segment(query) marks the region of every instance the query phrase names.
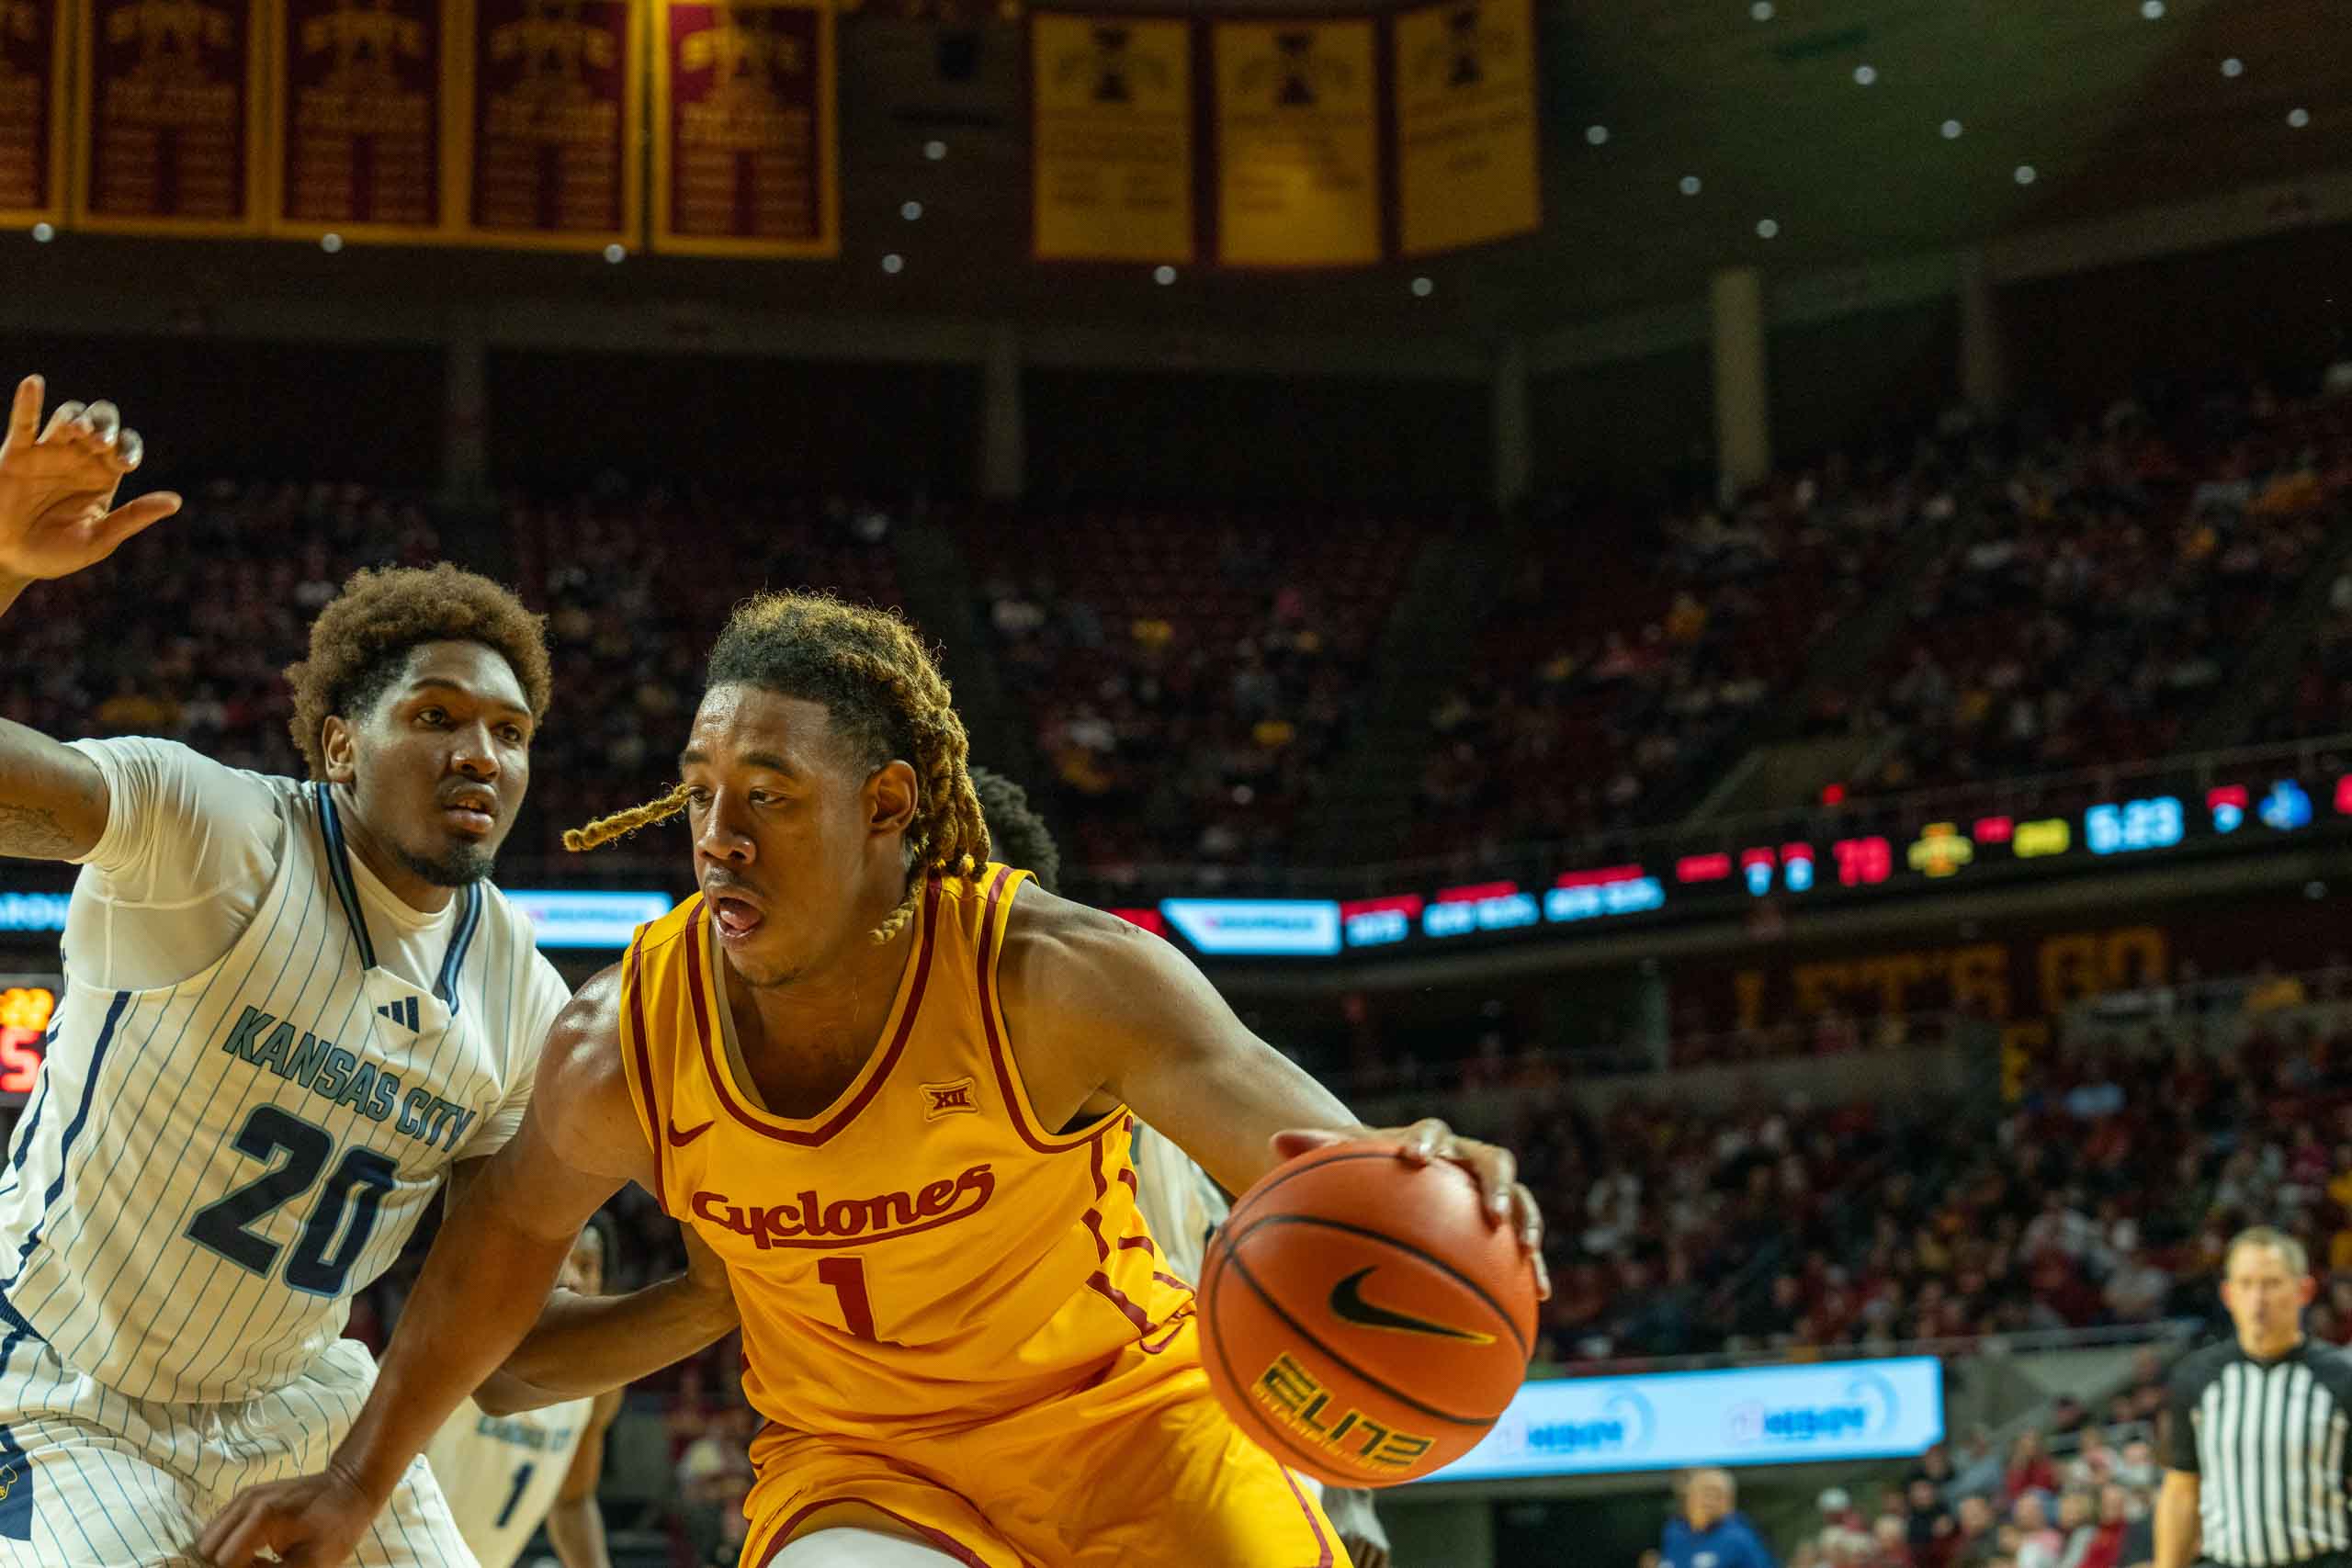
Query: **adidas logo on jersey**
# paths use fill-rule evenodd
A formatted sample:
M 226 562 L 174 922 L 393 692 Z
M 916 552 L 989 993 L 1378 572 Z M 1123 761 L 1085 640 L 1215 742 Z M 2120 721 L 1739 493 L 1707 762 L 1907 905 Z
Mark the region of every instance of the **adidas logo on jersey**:
M 375 1010 L 376 1013 L 415 1032 L 419 1029 L 419 1013 L 417 998 L 411 996 L 395 1002 L 380 1006 Z

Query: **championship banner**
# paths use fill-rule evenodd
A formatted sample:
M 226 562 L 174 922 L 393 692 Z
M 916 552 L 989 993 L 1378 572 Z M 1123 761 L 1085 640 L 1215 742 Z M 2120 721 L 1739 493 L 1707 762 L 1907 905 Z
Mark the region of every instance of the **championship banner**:
M 461 131 L 456 91 L 460 48 L 456 0 L 277 0 L 271 36 L 275 175 L 269 227 L 275 234 L 314 237 L 323 233 L 410 241 L 448 238 L 456 228 Z
M 1191 31 L 1185 21 L 1033 13 L 1030 23 L 1032 86 L 1033 244 L 1036 259 L 1189 263 L 1194 258 L 1194 231 Z
M 1453 249 L 1536 231 L 1541 223 L 1533 18 L 1531 0 L 1457 0 L 1451 5 L 1397 14 L 1393 22 L 1401 250 L 1409 256 Z
M 64 86 L 68 70 L 65 0 L 0 0 L 0 222 L 14 225 L 60 219 L 64 206 L 65 162 Z
M 88 230 L 192 235 L 254 232 L 262 226 L 265 123 L 261 105 L 266 47 L 262 0 L 83 0 L 80 10 L 72 203 L 75 225 Z
M 828 0 L 660 0 L 655 29 L 653 247 L 659 252 L 732 257 L 831 257 L 839 254 L 833 16 Z
M 633 0 L 470 0 L 467 43 L 453 93 L 466 107 L 469 174 L 463 225 L 469 242 L 527 248 L 594 250 L 638 243 L 642 220 L 641 9 Z
M 1378 147 L 1378 100 L 1374 22 L 1356 20 L 1328 22 L 1220 22 L 1214 25 L 1218 259 L 1227 265 L 1310 266 L 1374 263 L 1381 258 L 1382 206 Z

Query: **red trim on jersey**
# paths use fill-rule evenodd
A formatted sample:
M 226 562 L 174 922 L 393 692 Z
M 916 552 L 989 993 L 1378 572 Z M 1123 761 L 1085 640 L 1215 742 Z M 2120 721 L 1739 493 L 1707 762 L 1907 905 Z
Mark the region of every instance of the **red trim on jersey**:
M 1317 1562 L 1306 1568 L 1333 1568 L 1335 1557 L 1331 1541 L 1324 1533 L 1323 1526 L 1289 1469 L 1277 1463 L 1278 1469 L 1290 1487 L 1315 1537 L 1320 1554 Z
M 702 954 L 709 916 L 707 903 L 697 908 L 687 933 L 689 980 L 695 1024 L 707 1073 L 723 1108 L 741 1124 L 769 1138 L 802 1146 L 822 1145 L 849 1124 L 877 1094 L 904 1051 L 921 1010 L 933 956 L 940 887 L 936 878 L 928 881 L 915 971 L 899 1022 L 880 1061 L 854 1098 L 812 1132 L 775 1126 L 734 1098 L 718 1057 L 717 1036 L 705 995 Z
M 1015 879 L 1012 870 L 1001 870 L 989 886 L 977 954 L 978 1000 L 986 1040 L 1000 1090 L 1013 1126 L 1027 1145 L 1039 1154 L 1065 1152 L 1094 1140 L 1111 1122 L 1126 1117 L 1125 1107 L 1116 1108 L 1093 1123 L 1072 1134 L 1053 1134 L 1032 1123 L 1033 1111 L 1013 1073 L 1009 1049 L 999 1028 L 993 970 L 996 958 L 996 912 L 1005 886 Z
M 661 1130 L 662 1110 L 655 1097 L 639 980 L 640 944 L 633 940 L 628 953 L 624 975 L 624 990 L 628 998 L 628 1018 L 633 1038 L 633 1060 L 641 1093 L 641 1109 L 651 1149 L 654 1178 L 653 1196 L 664 1213 L 668 1213 L 665 1192 L 665 1158 Z M 629 1058 L 625 1056 L 625 1069 Z
M 806 1505 L 787 1518 L 759 1560 L 758 1568 L 767 1568 L 792 1540 L 792 1531 L 808 1517 L 824 1508 L 854 1505 L 865 1507 L 907 1528 L 967 1568 L 989 1568 L 977 1551 L 939 1530 L 861 1497 L 841 1495 Z

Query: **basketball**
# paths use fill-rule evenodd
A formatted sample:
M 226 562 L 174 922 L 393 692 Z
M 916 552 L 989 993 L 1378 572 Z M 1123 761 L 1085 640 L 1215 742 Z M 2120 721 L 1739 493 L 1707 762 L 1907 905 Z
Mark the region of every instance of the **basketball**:
M 1352 1141 L 1313 1151 L 1272 1171 L 1243 1196 L 1210 1246 L 1200 1292 L 1204 1359 L 1214 1391 L 1237 1425 L 1283 1462 L 1335 1486 L 1389 1486 L 1432 1472 L 1469 1450 L 1491 1427 L 1522 1382 L 1532 1346 L 1537 1302 L 1533 1272 L 1510 1224 L 1491 1224 L 1472 1173 L 1448 1159 L 1411 1166 L 1390 1145 Z

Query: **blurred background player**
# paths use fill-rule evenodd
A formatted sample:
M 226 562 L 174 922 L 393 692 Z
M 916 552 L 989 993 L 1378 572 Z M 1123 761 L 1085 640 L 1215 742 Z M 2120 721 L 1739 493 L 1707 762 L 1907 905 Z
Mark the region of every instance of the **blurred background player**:
M 447 566 L 356 574 L 312 622 L 308 659 L 287 671 L 306 781 L 231 770 L 178 743 L 124 738 L 64 744 L 0 720 L 0 853 L 80 863 L 64 931 L 66 997 L 0 1193 L 0 1452 L 13 1476 L 0 1529 L 0 1562 L 84 1568 L 184 1563 L 203 1518 L 244 1486 L 316 1467 L 360 1409 L 375 1373 L 363 1347 L 340 1338 L 351 1295 L 386 1269 L 446 1179 L 458 1187 L 521 1125 L 545 1033 L 568 997 L 524 916 L 485 880 L 528 785 L 531 742 L 551 686 L 541 621 L 497 583 Z M 177 507 L 170 494 L 107 508 L 141 453 L 111 404 L 64 402 L 40 431 L 41 381 L 18 387 L 0 455 L 0 610 L 33 582 L 80 571 Z M 357 1562 L 423 1568 L 472 1561 L 421 1460 L 394 1479 L 389 1510 L 354 1548 Z
M 1197 1284 L 1206 1240 L 1229 1212 L 1230 1201 L 1201 1168 L 1171 1142 L 1140 1121 L 1135 1126 L 1132 1159 L 1138 1184 L 1137 1202 L 1149 1232 L 1172 1272 Z M 991 855 L 1002 863 L 1028 871 L 1040 887 L 1057 893 L 1061 860 L 1059 845 L 1019 784 L 983 766 L 968 769 L 989 835 Z M 1299 1476 L 1301 1485 L 1317 1490 L 1327 1515 L 1358 1568 L 1386 1568 L 1389 1546 L 1369 1491 L 1325 1486 L 1311 1477 Z
M 636 1180 L 720 1255 L 743 1320 L 745 1394 L 763 1416 L 745 1557 L 786 1568 L 889 1562 L 1053 1568 L 1123 1555 L 1222 1568 L 1343 1555 L 1318 1507 L 1216 1405 L 1199 1364 L 1190 1286 L 1159 1268 L 1125 1180 L 1130 1112 L 1158 1118 L 1237 1188 L 1291 1156 L 1349 1136 L 1388 1144 L 1402 1160 L 1455 1159 L 1478 1180 L 1490 1226 L 1509 1225 L 1540 1278 L 1541 1222 L 1507 1152 L 1425 1122 L 1369 1129 L 1240 1022 L 1187 960 L 1125 922 L 1023 886 L 1026 874 L 983 863 L 987 834 L 966 773 L 964 728 L 927 648 L 898 615 L 810 594 L 764 594 L 741 604 L 718 641 L 673 791 L 573 836 L 579 848 L 686 810 L 702 894 L 639 931 L 628 958 L 587 987 L 554 1035 L 522 1140 L 449 1216 L 389 1349 L 377 1397 L 322 1473 L 247 1492 L 206 1528 L 201 1545 L 221 1568 L 243 1568 L 272 1551 L 322 1568 L 343 1560 L 415 1450 L 528 1332 L 574 1230 L 626 1180 Z
M 603 1519 L 595 1502 L 605 1434 L 621 1405 L 623 1392 L 616 1388 L 601 1395 L 506 1415 L 492 1415 L 470 1399 L 449 1419 L 426 1451 L 462 1536 L 483 1568 L 511 1568 L 543 1522 L 561 1568 L 611 1568 Z M 600 1215 L 583 1228 L 558 1279 L 559 1289 L 583 1295 L 602 1294 L 614 1252 L 610 1222 Z

